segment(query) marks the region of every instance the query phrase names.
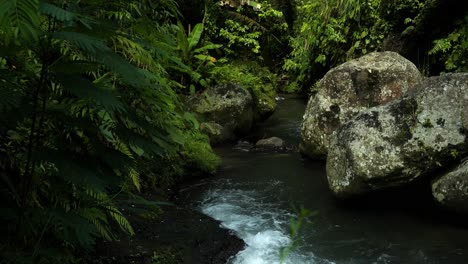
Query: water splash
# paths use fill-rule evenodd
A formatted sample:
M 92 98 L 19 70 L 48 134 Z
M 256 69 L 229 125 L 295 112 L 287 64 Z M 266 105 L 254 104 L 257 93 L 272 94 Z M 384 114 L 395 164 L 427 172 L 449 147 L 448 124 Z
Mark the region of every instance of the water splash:
M 291 243 L 288 231 L 289 220 L 295 215 L 285 210 L 279 209 L 281 207 L 274 203 L 265 202 L 266 194 L 258 191 L 250 191 L 245 188 L 237 188 L 228 183 L 224 182 L 222 187 L 213 189 L 205 194 L 200 206 L 202 212 L 220 221 L 225 228 L 232 230 L 241 238 L 246 242 L 246 248 L 231 259 L 229 263 L 236 264 L 271 264 L 280 263 L 280 250 Z M 285 264 L 326 263 L 332 263 L 317 258 L 310 252 L 298 250 L 287 256 L 283 263 Z M 273 181 L 267 185 L 274 186 L 278 186 L 278 181 Z M 265 186 L 264 190 L 267 191 L 269 188 Z

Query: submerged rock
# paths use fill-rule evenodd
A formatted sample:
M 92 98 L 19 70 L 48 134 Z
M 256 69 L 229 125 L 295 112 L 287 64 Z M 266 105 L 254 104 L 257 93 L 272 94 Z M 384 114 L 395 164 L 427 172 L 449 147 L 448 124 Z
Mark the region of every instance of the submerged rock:
M 233 148 L 233 149 L 238 150 L 245 152 L 250 152 L 253 148 L 254 147 L 252 143 L 251 143 L 247 141 L 241 140 L 237 142 L 237 143 Z
M 331 140 L 327 163 L 327 176 L 331 190 L 338 196 L 344 197 L 390 187 L 404 185 L 418 178 L 431 174 L 442 166 L 453 163 L 457 156 L 465 156 L 468 152 L 468 72 L 458 74 L 448 74 L 427 79 L 414 90 L 402 99 L 382 106 L 371 108 L 354 117 L 340 128 Z
M 253 109 L 253 101 L 251 93 L 241 86 L 231 83 L 227 83 L 208 88 L 200 94 L 192 97 L 188 100 L 190 109 L 194 112 L 199 115 L 199 119 L 207 124 L 205 131 L 210 136 L 216 141 L 231 139 L 231 135 L 242 135 L 248 133 L 251 128 L 254 114 Z
M 466 161 L 454 170 L 435 180 L 432 184 L 432 192 L 435 199 L 443 206 L 451 210 L 461 213 L 468 214 L 468 161 Z
M 271 138 L 262 139 L 256 142 L 255 146 L 258 148 L 280 148 L 284 146 L 285 145 L 283 140 L 281 138 L 275 137 L 269 137 Z
M 331 135 L 339 127 L 361 111 L 371 107 L 380 105 L 401 97 L 421 81 L 422 77 L 415 65 L 395 52 L 375 52 L 345 63 L 329 71 L 319 83 L 318 92 L 314 97 L 309 100 L 302 124 L 301 129 L 302 142 L 300 146 L 302 152 L 309 157 L 322 159 L 326 158 Z

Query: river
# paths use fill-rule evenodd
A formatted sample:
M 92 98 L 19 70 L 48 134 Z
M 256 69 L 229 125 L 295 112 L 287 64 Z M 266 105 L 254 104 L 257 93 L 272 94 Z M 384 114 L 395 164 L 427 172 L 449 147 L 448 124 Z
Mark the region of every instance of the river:
M 429 193 L 404 190 L 388 194 L 399 197 L 392 199 L 370 197 L 348 203 L 338 201 L 332 197 L 327 185 L 324 162 L 312 161 L 304 158 L 297 152 L 276 153 L 272 152 L 250 152 L 245 148 L 237 146 L 223 146 L 215 150 L 223 159 L 222 168 L 216 177 L 204 180 L 184 190 L 182 196 L 200 211 L 220 221 L 222 226 L 233 231 L 246 242 L 246 248 L 230 259 L 229 263 L 238 264 L 271 264 L 280 263 L 280 250 L 291 243 L 289 236 L 289 221 L 296 216 L 297 208 L 301 206 L 317 213 L 301 228 L 299 244 L 284 260 L 284 264 L 320 263 L 355 264 L 386 263 L 468 263 L 468 229 L 463 221 L 439 211 L 434 207 Z M 305 108 L 305 102 L 299 98 L 287 97 L 286 100 L 280 101 L 276 112 L 267 120 L 258 126 L 247 139 L 251 140 L 273 136 L 278 136 L 290 144 L 297 145 L 300 139 L 299 127 Z

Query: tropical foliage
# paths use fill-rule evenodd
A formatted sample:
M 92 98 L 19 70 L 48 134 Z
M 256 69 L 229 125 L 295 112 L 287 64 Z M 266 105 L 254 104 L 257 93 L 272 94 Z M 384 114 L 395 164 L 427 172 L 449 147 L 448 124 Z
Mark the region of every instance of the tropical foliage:
M 287 54 L 288 48 L 287 38 L 288 34 L 288 26 L 282 12 L 274 8 L 269 1 L 236 1 L 239 3 L 232 5 L 222 3 L 227 1 L 220 1 L 221 5 L 217 4 L 206 5 L 205 21 L 208 35 L 208 37 L 223 45 L 222 49 L 226 57 L 233 60 L 244 59 L 248 58 L 252 60 L 260 61 L 272 68 L 281 63 L 283 57 Z
M 211 76 L 217 83 L 234 82 L 244 87 L 251 92 L 254 102 L 255 111 L 261 116 L 256 116 L 256 119 L 262 119 L 262 113 L 269 113 L 273 112 L 276 106 L 276 101 L 275 101 L 277 86 L 277 75 L 273 73 L 266 67 L 260 66 L 257 62 L 249 61 L 239 61 L 227 62 L 220 61 L 220 64 L 210 72 Z
M 463 21 L 460 21 L 460 26 L 450 33 L 445 37 L 440 39 L 434 40 L 434 46 L 429 52 L 430 55 L 439 55 L 440 60 L 444 63 L 445 69 L 447 71 L 451 71 L 468 72 L 468 14 Z
M 349 59 L 377 50 L 396 50 L 411 59 L 427 73 L 468 70 L 468 18 L 465 11 L 455 4 L 463 1 L 421 0 L 328 0 L 223 1 L 211 0 L 89 0 L 0 0 L 0 152 L 1 232 L 4 238 L 0 243 L 4 258 L 0 263 L 77 263 L 83 250 L 90 250 L 97 239 L 113 240 L 121 233 L 132 235 L 134 231 L 122 212 L 142 213 L 129 205 L 139 203 L 155 207 L 157 203 L 146 201 L 135 194 L 146 189 L 168 188 L 178 182 L 189 172 L 214 173 L 220 162 L 208 143 L 207 137 L 200 132 L 198 121 L 184 107 L 179 98 L 194 94 L 216 83 L 235 82 L 247 88 L 253 95 L 258 112 L 270 113 L 275 107 L 276 84 L 281 65 L 293 81 L 288 90 L 308 88 L 330 68 Z M 179 10 L 190 11 L 191 5 L 197 5 L 195 18 L 183 18 Z M 451 13 L 440 21 L 434 19 L 440 10 Z M 154 261 L 163 261 L 154 255 Z
M 212 172 L 218 161 L 207 144 L 207 139 L 198 133 L 197 122 L 190 114 L 184 112 L 173 89 L 179 85 L 168 77 L 167 69 L 171 66 L 187 67 L 178 54 L 175 43 L 178 28 L 171 23 L 178 17 L 176 6 L 173 1 L 76 1 L 0 0 L 0 7 L 0 166 L 2 202 L 1 231 L 4 237 L 0 247 L 7 263 L 63 263 L 76 261 L 73 255 L 77 250 L 90 249 L 97 238 L 114 239 L 116 233 L 112 226 L 116 225 L 130 236 L 135 232 L 120 210 L 132 210 L 128 203 L 147 202 L 132 195 L 144 186 L 162 182 L 160 175 L 146 173 L 141 166 L 155 160 L 165 169 L 155 168 L 156 173 L 169 169 L 164 160 L 177 160 L 176 156 L 185 156 L 189 166 Z M 175 174 L 184 165 L 178 160 L 170 171 Z M 210 157 L 199 166 L 200 157 Z
M 305 0 L 297 2 L 297 19 L 295 25 L 295 37 L 291 38 L 290 43 L 293 49 L 283 68 L 295 76 L 299 85 L 309 86 L 320 76 L 331 67 L 350 59 L 378 49 L 384 38 L 388 28 L 379 16 L 379 8 L 380 0 L 356 0 L 348 1 L 340 0 L 326 1 Z
M 466 63 L 464 59 L 468 48 L 465 39 L 466 24 L 462 18 L 466 16 L 466 5 L 459 2 L 450 2 L 435 0 L 400 0 L 396 1 L 382 0 L 335 0 L 329 1 L 307 0 L 296 0 L 296 19 L 294 25 L 294 32 L 290 42 L 292 51 L 282 67 L 295 79 L 291 87 L 303 87 L 308 89 L 331 68 L 343 62 L 373 51 L 392 50 L 400 53 L 412 61 L 426 74 L 439 74 L 441 70 L 437 63 L 441 62 L 445 71 L 461 71 Z

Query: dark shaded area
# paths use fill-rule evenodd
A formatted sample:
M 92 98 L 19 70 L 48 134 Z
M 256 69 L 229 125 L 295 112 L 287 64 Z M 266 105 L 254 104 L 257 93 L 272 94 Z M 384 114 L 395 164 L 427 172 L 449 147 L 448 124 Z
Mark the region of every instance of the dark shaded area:
M 130 263 L 161 263 L 208 264 L 224 264 L 232 256 L 244 248 L 244 242 L 229 231 L 220 227 L 220 223 L 212 218 L 193 210 L 175 205 L 162 206 L 162 213 L 155 218 L 148 215 L 137 215 L 124 212 L 135 230 L 135 236 L 129 238 L 124 236 L 115 242 L 102 242 L 97 245 L 95 255 L 105 263 L 125 264 Z
M 423 178 L 414 181 L 406 186 L 389 188 L 384 190 L 380 190 L 343 200 L 341 199 L 335 199 L 335 204 L 340 210 L 351 211 L 355 211 L 365 213 L 395 213 L 399 214 L 403 213 L 426 224 L 453 226 L 463 228 L 468 228 L 468 223 L 463 215 L 447 211 L 439 206 L 433 198 L 431 190 L 431 179 Z
M 429 57 L 428 52 L 433 46 L 432 40 L 442 38 L 457 28 L 457 23 L 467 15 L 468 11 L 468 1 L 460 0 L 435 0 L 429 7 L 424 10 L 422 15 L 416 21 L 414 30 L 408 32 L 404 32 L 401 24 L 397 29 L 404 33 L 400 34 L 403 48 L 401 54 L 413 62 L 419 68 L 429 70 L 429 75 L 437 75 L 444 70 L 444 66 L 442 62 L 435 61 L 434 59 Z M 398 21 L 405 21 L 403 19 Z M 429 69 L 426 68 L 430 65 Z

